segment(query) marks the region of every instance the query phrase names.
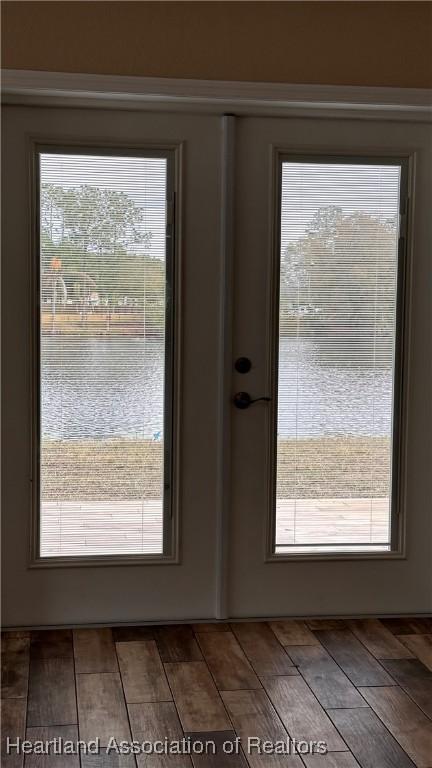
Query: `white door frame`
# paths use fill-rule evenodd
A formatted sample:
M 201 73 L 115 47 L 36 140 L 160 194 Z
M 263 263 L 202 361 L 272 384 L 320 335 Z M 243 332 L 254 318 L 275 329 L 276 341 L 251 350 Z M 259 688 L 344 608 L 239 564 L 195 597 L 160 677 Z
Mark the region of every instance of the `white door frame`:
M 41 106 L 76 106 L 113 107 L 117 109 L 146 109 L 176 111 L 199 111 L 223 114 L 235 112 L 236 114 L 285 116 L 358 117 L 369 119 L 381 119 L 432 122 L 432 89 L 358 86 L 308 85 L 236 81 L 211 81 L 192 79 L 155 78 L 5 69 L 2 73 L 3 102 L 11 104 L 29 104 Z
M 216 546 L 212 604 L 205 616 L 188 613 L 183 619 L 204 618 L 226 619 L 230 613 L 228 596 L 229 582 L 227 576 L 229 557 L 228 536 L 230 504 L 230 450 L 232 376 L 232 337 L 231 333 L 233 252 L 234 127 L 230 114 L 293 117 L 336 117 L 343 120 L 353 118 L 369 121 L 389 120 L 389 126 L 402 122 L 408 124 L 432 122 L 432 90 L 418 89 L 299 85 L 168 79 L 78 74 L 19 70 L 4 70 L 2 74 L 3 103 L 20 106 L 80 107 L 101 109 L 217 115 L 221 117 L 223 142 L 221 170 L 223 214 L 221 218 L 218 265 L 220 277 L 219 312 L 219 339 L 217 380 L 218 404 L 217 431 L 217 480 L 215 498 Z M 12 610 L 10 624 L 20 624 L 19 616 Z M 164 617 L 154 612 L 148 621 Z

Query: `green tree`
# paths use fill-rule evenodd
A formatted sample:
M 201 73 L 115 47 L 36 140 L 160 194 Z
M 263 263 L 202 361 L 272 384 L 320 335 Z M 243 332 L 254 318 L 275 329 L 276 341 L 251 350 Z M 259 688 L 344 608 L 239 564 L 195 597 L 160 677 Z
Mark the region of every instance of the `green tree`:
M 298 322 L 300 315 L 305 327 L 309 324 L 308 334 L 320 338 L 330 331 L 340 336 L 363 338 L 365 346 L 370 345 L 371 336 L 380 338 L 381 347 L 391 353 L 391 335 L 394 322 L 397 266 L 397 226 L 394 220 L 385 220 L 361 211 L 344 214 L 341 208 L 333 206 L 318 209 L 303 237 L 286 247 L 281 258 L 281 330 L 290 333 L 294 316 Z
M 126 251 L 137 245 L 148 247 L 152 233 L 144 231 L 144 217 L 142 209 L 125 193 L 88 185 L 67 189 L 51 184 L 43 184 L 41 192 L 41 214 L 42 232 L 50 241 L 70 245 L 82 252 L 96 252 L 102 254 L 116 254 L 120 251 Z
M 326 311 L 328 316 L 341 315 L 342 306 L 344 318 L 357 318 L 370 315 L 371 304 L 380 304 L 380 314 L 393 310 L 396 272 L 397 226 L 393 220 L 381 220 L 367 213 L 359 212 L 343 215 L 342 209 L 332 206 L 319 209 L 303 237 L 286 247 L 281 257 L 281 293 L 286 302 L 294 304 L 307 304 Z
M 61 276 L 67 289 L 68 297 L 80 301 L 86 298 L 91 292 L 96 291 L 101 299 L 111 305 L 127 297 L 133 305 L 140 307 L 158 304 L 157 311 L 162 317 L 165 273 L 164 262 L 145 253 L 151 241 L 151 232 L 145 230 L 143 210 L 125 193 L 88 185 L 67 189 L 51 184 L 43 184 L 41 191 L 41 247 L 42 277 L 46 298 L 50 296 L 53 279 L 53 260 L 61 260 Z

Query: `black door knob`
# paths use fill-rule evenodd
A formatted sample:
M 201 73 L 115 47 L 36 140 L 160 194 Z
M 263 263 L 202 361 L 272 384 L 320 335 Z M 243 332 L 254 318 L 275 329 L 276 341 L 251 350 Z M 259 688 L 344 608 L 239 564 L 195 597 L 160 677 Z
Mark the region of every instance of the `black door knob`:
M 237 358 L 234 365 L 235 369 L 238 373 L 245 374 L 249 372 L 251 368 L 251 361 L 249 358 L 245 357 L 240 357 L 238 358 Z
M 261 401 L 265 401 L 267 402 L 271 401 L 271 398 L 265 396 L 253 399 L 251 397 L 249 393 L 245 392 L 239 392 L 234 395 L 233 402 L 235 407 L 242 410 L 247 408 L 254 403 Z

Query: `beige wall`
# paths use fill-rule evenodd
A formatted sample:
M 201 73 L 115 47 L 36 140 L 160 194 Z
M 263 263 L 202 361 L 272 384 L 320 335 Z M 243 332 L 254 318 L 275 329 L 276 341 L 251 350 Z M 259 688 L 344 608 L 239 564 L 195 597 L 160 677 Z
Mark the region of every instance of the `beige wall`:
M 432 87 L 432 2 L 96 2 L 6 2 L 2 4 L 3 28 L 3 66 L 8 68 L 168 77 L 335 84 L 413 87 Z

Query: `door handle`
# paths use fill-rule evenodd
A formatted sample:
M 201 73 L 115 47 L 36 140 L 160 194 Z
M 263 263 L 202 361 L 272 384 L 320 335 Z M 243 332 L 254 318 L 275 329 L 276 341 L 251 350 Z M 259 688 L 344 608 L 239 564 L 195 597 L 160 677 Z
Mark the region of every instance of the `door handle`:
M 236 408 L 241 410 L 249 408 L 253 404 L 260 401 L 264 401 L 268 402 L 272 399 L 269 397 L 265 396 L 252 399 L 249 393 L 245 392 L 239 392 L 234 395 L 233 399 L 233 403 Z

